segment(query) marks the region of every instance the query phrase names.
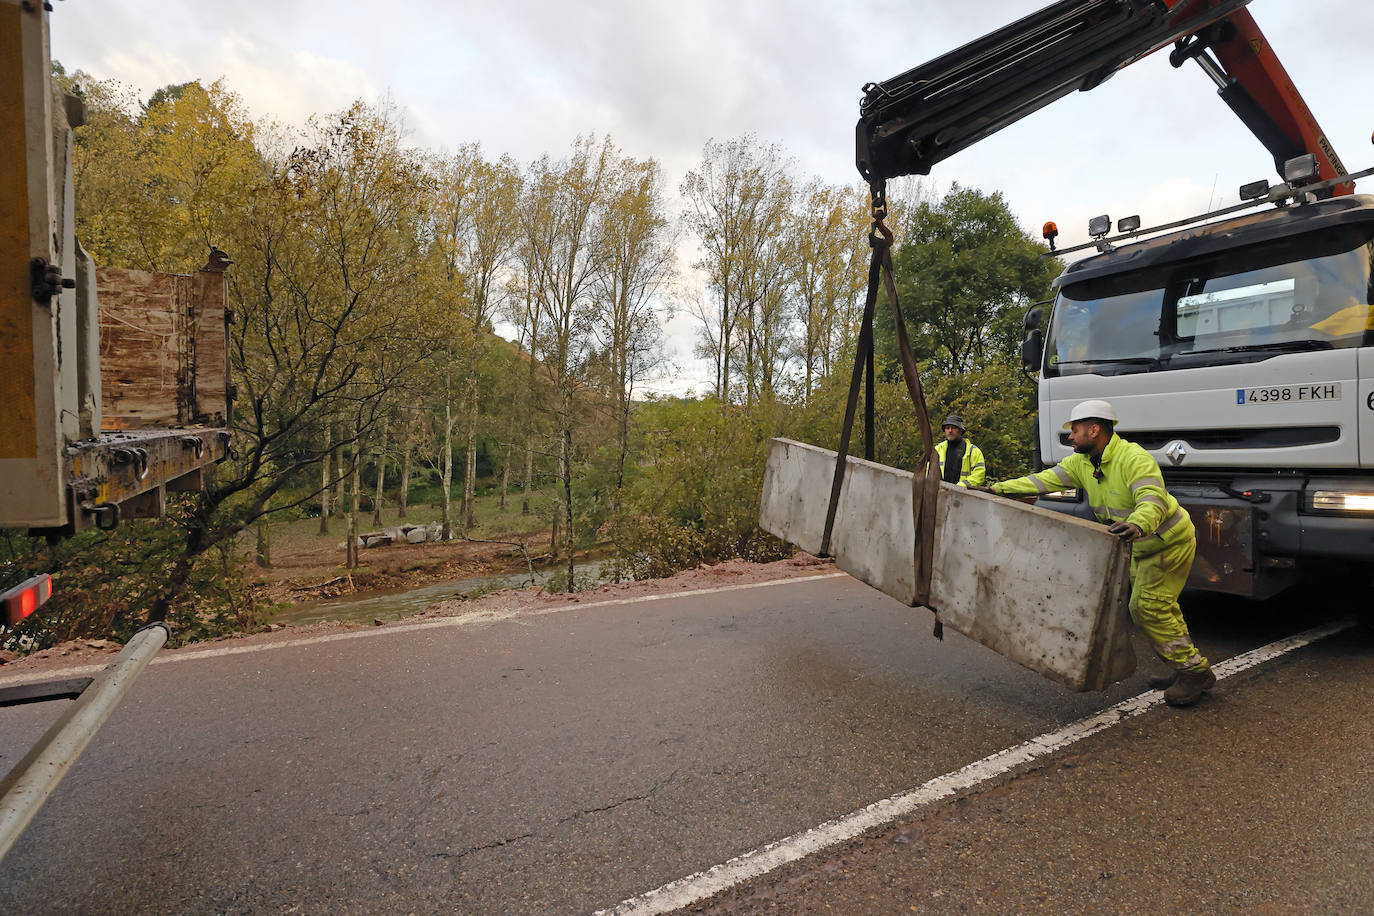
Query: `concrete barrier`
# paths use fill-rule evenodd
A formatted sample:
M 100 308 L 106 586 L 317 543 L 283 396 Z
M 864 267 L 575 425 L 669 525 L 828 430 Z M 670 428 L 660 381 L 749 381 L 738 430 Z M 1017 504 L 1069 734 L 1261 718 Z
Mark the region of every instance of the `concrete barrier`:
M 938 501 L 931 603 L 944 625 L 1051 679 L 1078 691 L 1101 690 L 1136 669 L 1126 605 L 1129 594 L 1130 549 L 1096 523 L 942 483 Z M 911 473 L 849 457 L 832 536 L 831 553 L 840 569 L 909 606 L 915 604 Z M 760 518 L 763 529 L 813 554 L 820 551 L 836 452 L 777 438 L 771 444 L 764 478 Z

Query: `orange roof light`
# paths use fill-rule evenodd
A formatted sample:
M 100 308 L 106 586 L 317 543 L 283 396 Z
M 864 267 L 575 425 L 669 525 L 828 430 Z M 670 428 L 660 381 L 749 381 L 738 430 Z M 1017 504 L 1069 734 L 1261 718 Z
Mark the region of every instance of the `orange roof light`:
M 1050 252 L 1056 252 L 1055 240 L 1058 234 L 1058 229 L 1056 224 L 1052 221 L 1047 221 L 1042 228 L 1042 237 L 1048 241 Z

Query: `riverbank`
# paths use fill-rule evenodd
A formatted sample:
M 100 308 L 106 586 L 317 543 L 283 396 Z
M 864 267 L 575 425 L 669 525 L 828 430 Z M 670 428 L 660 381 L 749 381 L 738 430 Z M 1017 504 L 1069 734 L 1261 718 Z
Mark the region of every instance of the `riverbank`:
M 267 531 L 267 567 L 250 558 L 250 581 L 258 599 L 278 605 L 324 600 L 361 592 L 397 590 L 513 572 L 551 557 L 551 533 L 541 513 L 523 514 L 514 498 L 503 508 L 493 496 L 476 499 L 476 517 L 467 537 L 421 544 L 395 543 L 359 550 L 359 567 L 349 571 L 345 566 L 346 521 L 330 518 L 328 531 L 321 533 L 319 518 L 273 523 Z M 412 507 L 403 519 L 395 509 L 385 509 L 379 522 L 370 512 L 360 518 L 360 534 L 404 524 L 427 525 L 439 522 L 440 511 L 437 506 Z M 251 551 L 257 531 L 244 532 L 244 548 Z
M 330 599 L 297 603 L 275 613 L 268 623 L 298 626 L 331 621 L 374 624 L 403 619 L 419 614 L 437 603 L 452 599 L 469 600 L 495 591 L 529 588 L 548 588 L 551 581 L 566 578 L 566 566 L 559 563 L 535 565 L 532 570 L 523 564 L 511 571 L 441 581 L 436 584 L 387 589 L 362 589 Z M 608 561 L 601 559 L 591 559 L 577 563 L 576 574 L 579 589 L 593 588 L 609 580 Z
M 437 583 L 516 572 L 526 568 L 526 553 L 531 561 L 544 562 L 549 558 L 550 533 L 546 531 L 524 538 L 524 551 L 515 546 L 471 540 L 418 544 L 394 544 L 360 551 L 360 566 L 350 572 L 343 566 L 342 551 L 330 546 L 274 555 L 272 568 L 254 568 L 251 581 L 259 597 L 276 604 L 292 604 L 334 598 L 350 593 L 415 588 Z

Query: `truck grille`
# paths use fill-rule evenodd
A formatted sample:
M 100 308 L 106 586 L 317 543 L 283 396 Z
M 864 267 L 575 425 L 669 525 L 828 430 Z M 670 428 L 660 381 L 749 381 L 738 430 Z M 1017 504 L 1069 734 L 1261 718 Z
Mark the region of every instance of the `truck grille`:
M 1340 426 L 1320 426 L 1316 427 L 1277 427 L 1188 430 L 1119 430 L 1123 438 L 1136 443 L 1148 450 L 1156 450 L 1175 440 L 1181 440 L 1192 447 L 1200 449 L 1247 449 L 1278 448 L 1322 444 L 1338 441 L 1341 433 Z M 1069 446 L 1068 433 L 1060 432 L 1059 443 Z

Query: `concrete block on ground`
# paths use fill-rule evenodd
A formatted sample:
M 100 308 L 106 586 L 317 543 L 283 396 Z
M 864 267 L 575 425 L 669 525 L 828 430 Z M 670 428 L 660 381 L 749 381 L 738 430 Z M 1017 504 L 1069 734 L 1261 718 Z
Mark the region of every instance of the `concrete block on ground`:
M 1130 549 L 1096 523 L 942 483 L 939 491 L 931 601 L 944 625 L 1051 679 L 1079 691 L 1100 690 L 1132 673 L 1136 664 L 1126 606 L 1129 595 Z M 850 457 L 841 491 L 830 549 L 838 568 L 909 606 L 915 602 L 911 473 Z M 760 521 L 763 529 L 812 553 L 819 553 L 837 453 L 784 438 L 772 442 L 764 477 Z

